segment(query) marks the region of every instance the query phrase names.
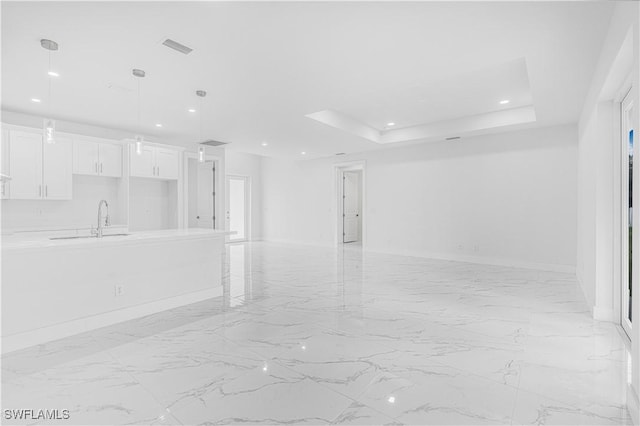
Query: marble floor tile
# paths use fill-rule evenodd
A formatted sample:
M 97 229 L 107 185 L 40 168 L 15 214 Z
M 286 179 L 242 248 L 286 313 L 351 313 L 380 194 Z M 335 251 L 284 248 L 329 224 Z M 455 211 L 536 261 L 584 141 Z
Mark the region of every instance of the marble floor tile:
M 260 242 L 228 245 L 223 272 L 223 296 L 4 355 L 2 359 L 2 409 L 54 408 L 71 410 L 69 421 L 23 420 L 18 424 L 389 424 L 515 424 L 632 424 L 625 406 L 629 357 L 623 336 L 614 324 L 593 321 L 573 275 L 569 274 L 363 252 L 360 247 L 325 248 Z
M 357 402 L 355 402 L 330 423 L 333 424 L 360 425 L 398 425 L 402 424 L 389 417 L 388 417 L 377 411 L 369 407 Z
M 155 423 L 173 420 L 165 408 L 116 361 L 106 354 L 97 354 L 76 360 L 30 375 L 2 383 L 2 409 L 51 409 L 68 410 L 70 417 L 66 424 L 102 424 Z M 18 421 L 19 424 L 42 424 L 44 422 Z M 50 423 L 61 423 L 63 420 L 55 420 Z
M 272 424 L 277 423 L 300 424 L 327 424 L 344 412 L 354 401 L 328 389 L 309 379 L 278 375 L 263 376 L 260 371 L 222 385 L 212 392 L 172 411 L 174 415 L 186 424 Z
M 601 404 L 581 403 L 573 404 L 548 398 L 535 393 L 519 390 L 513 415 L 513 425 L 615 425 L 620 426 L 634 424 L 626 408 L 621 404 Z
M 515 402 L 517 389 L 510 386 L 504 385 L 445 366 L 431 366 L 427 371 L 415 372 L 410 376 L 403 377 L 390 374 L 381 374 L 357 400 L 376 409 L 404 424 L 510 424 L 513 406 Z

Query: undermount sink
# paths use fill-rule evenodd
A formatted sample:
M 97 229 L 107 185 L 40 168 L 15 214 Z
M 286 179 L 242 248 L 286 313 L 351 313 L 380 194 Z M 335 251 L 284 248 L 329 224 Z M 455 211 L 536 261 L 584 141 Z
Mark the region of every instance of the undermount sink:
M 48 238 L 51 240 L 57 240 L 74 239 L 93 238 L 97 238 L 97 236 L 93 235 L 89 235 L 91 236 L 72 236 L 58 237 L 54 237 Z M 124 233 L 120 233 L 118 234 L 109 234 L 103 235 L 103 238 L 109 237 L 120 236 L 127 236 L 131 234 Z

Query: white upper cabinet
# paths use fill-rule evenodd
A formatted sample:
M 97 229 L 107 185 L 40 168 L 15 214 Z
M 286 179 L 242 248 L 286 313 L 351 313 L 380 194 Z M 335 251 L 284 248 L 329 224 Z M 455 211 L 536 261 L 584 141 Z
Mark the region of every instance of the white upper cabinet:
M 155 177 L 155 167 L 154 148 L 147 145 L 143 145 L 140 153 L 136 153 L 135 145 L 130 145 L 130 175 L 138 177 Z
M 165 179 L 178 179 L 179 171 L 179 152 L 175 150 L 160 148 L 156 148 L 156 176 Z
M 74 166 L 73 164 L 74 173 L 78 174 L 113 177 L 122 177 L 122 147 L 116 144 L 95 142 L 83 140 L 74 140 Z
M 131 176 L 138 177 L 148 177 L 171 180 L 177 180 L 179 177 L 180 153 L 179 151 L 172 149 L 148 145 L 143 145 L 141 153 L 137 153 L 134 144 L 130 148 L 130 161 L 131 167 L 130 172 Z
M 98 175 L 99 151 L 99 144 L 91 142 L 87 142 L 75 140 L 74 143 L 74 155 L 73 159 L 74 167 L 74 173 L 88 175 Z
M 9 131 L 10 150 L 9 165 L 11 172 L 12 179 L 10 182 L 10 199 L 41 199 L 43 194 L 42 182 L 43 170 L 43 139 L 41 134 L 16 131 Z
M 72 140 L 62 137 L 56 137 L 55 145 L 43 142 L 42 134 L 10 130 L 9 135 L 9 167 L 12 179 L 9 185 L 9 198 L 14 199 L 39 199 L 66 200 L 72 198 Z
M 54 144 L 49 144 L 45 142 L 43 145 L 43 198 L 53 200 L 68 200 L 72 198 L 72 157 L 73 141 L 69 138 L 65 138 L 57 136 Z
M 103 144 L 99 144 L 99 153 L 100 175 L 112 177 L 122 177 L 122 172 L 123 157 L 122 154 L 122 146 L 119 145 L 102 143 Z

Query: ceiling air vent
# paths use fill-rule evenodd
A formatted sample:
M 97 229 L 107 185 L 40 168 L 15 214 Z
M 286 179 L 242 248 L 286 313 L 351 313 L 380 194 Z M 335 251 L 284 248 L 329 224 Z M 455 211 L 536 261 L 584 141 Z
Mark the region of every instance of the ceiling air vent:
M 448 137 L 444 140 L 450 141 L 451 140 L 456 140 L 461 138 L 460 136 L 457 136 L 453 137 Z
M 219 146 L 228 144 L 228 142 L 223 142 L 209 139 L 199 143 L 202 145 L 215 146 Z
M 188 54 L 194 50 L 182 44 L 170 39 L 166 39 L 162 44 L 172 49 L 182 53 L 184 54 Z

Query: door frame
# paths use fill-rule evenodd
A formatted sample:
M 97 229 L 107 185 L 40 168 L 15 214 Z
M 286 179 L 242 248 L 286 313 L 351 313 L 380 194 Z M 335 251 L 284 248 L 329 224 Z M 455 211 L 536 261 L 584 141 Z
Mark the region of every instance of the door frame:
M 230 230 L 230 218 L 228 215 L 229 211 L 228 209 L 230 204 L 229 199 L 230 195 L 230 188 L 229 183 L 230 179 L 241 179 L 245 181 L 245 237 L 241 239 L 235 239 L 231 240 L 231 235 L 226 235 L 226 242 L 231 243 L 246 242 L 251 240 L 251 221 L 252 217 L 251 206 L 251 177 L 248 175 L 227 174 L 225 178 L 225 229 L 228 233 Z
M 360 188 L 362 200 L 362 208 L 360 214 L 362 234 L 361 237 L 361 243 L 364 250 L 367 236 L 366 227 L 367 222 L 366 193 L 366 160 L 359 160 L 333 164 L 334 174 L 334 246 L 344 245 L 342 236 L 343 232 L 343 178 L 343 171 L 361 171 L 361 181 Z
M 614 259 L 618 259 L 614 274 L 614 279 L 617 284 L 614 288 L 614 305 L 615 315 L 620 325 L 629 339 L 631 339 L 632 331 L 632 323 L 627 319 L 628 309 L 628 302 L 627 298 L 629 277 L 624 272 L 630 260 L 632 264 L 631 278 L 634 282 L 638 273 L 633 254 L 631 259 L 628 258 L 628 230 L 624 228 L 628 221 L 629 210 L 623 208 L 624 199 L 628 199 L 627 151 L 628 137 L 625 127 L 624 110 L 624 103 L 628 98 L 632 103 L 632 107 L 636 108 L 630 77 L 614 99 L 614 121 L 615 143 L 614 157 L 615 161 L 614 168 L 614 184 L 618 188 L 614 193 L 614 225 L 616 230 L 614 241 Z M 632 197 L 637 202 L 637 184 L 637 170 L 632 178 L 634 186 Z M 637 148 L 637 137 L 634 130 L 634 163 L 636 158 Z M 633 221 L 630 225 L 635 228 L 637 209 L 633 206 Z
M 218 230 L 225 229 L 224 223 L 223 214 L 225 208 L 224 203 L 224 195 L 221 189 L 221 181 L 220 177 L 222 173 L 221 166 L 222 162 L 220 157 L 214 155 L 204 154 L 205 161 L 214 161 L 215 172 L 214 176 L 215 180 L 215 196 L 214 203 L 215 225 L 214 229 Z M 180 226 L 182 228 L 188 228 L 189 198 L 189 159 L 198 160 L 200 154 L 191 152 L 184 152 L 182 169 L 183 173 L 183 181 L 182 220 Z

